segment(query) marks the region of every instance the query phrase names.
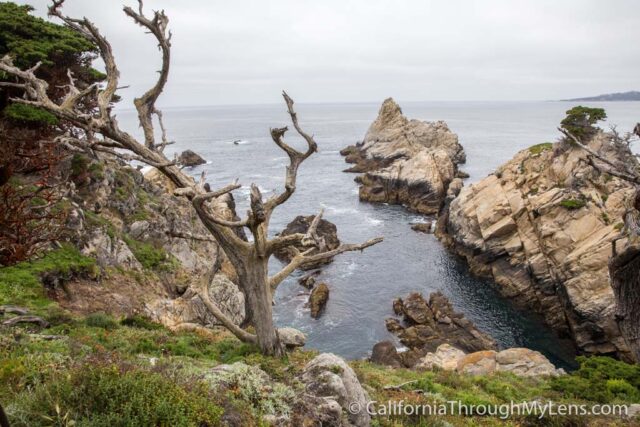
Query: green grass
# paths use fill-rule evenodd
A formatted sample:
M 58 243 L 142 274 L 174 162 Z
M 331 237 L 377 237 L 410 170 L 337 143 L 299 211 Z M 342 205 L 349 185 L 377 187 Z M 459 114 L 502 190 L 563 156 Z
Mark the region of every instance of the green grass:
M 585 206 L 587 202 L 581 199 L 565 199 L 560 202 L 560 206 L 570 210 L 576 210 L 581 208 Z
M 529 148 L 530 153 L 537 155 L 547 150 L 551 150 L 553 146 L 553 143 L 547 142 L 543 143 L 542 143 L 534 145 L 530 147 Z
M 83 273 L 95 274 L 96 265 L 94 259 L 84 256 L 76 249 L 68 245 L 66 245 L 59 249 L 48 252 L 42 258 L 32 261 L 24 262 L 8 267 L 0 268 L 0 304 L 20 305 L 33 308 L 50 306 L 51 301 L 47 299 L 40 278 L 45 274 L 54 274 L 59 276 L 68 277 Z

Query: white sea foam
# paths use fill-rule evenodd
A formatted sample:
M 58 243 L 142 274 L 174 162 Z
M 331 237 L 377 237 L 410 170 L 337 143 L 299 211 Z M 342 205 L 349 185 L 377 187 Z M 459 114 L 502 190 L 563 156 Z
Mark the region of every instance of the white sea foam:
M 368 215 L 366 215 L 365 218 L 366 223 L 372 226 L 379 226 L 383 224 L 384 222 L 384 221 L 380 219 L 374 218 Z

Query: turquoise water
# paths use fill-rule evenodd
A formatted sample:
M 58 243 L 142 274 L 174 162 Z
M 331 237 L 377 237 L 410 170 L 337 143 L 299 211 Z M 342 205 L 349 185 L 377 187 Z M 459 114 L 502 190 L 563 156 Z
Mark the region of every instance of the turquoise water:
M 384 318 L 392 315 L 391 301 L 414 290 L 427 294 L 438 289 L 449 297 L 455 307 L 496 339 L 501 347 L 523 346 L 541 351 L 557 364 L 570 368 L 575 354 L 570 341 L 558 339 L 534 314 L 520 312 L 495 291 L 491 282 L 470 275 L 464 262 L 448 253 L 434 236 L 413 232 L 408 223 L 422 218 L 397 206 L 377 205 L 359 202 L 353 175 L 341 172 L 347 167 L 339 153 L 340 149 L 361 140 L 379 108 L 379 104 L 296 104 L 300 122 L 307 131 L 314 134 L 320 151 L 301 166 L 297 193 L 274 216 L 271 229 L 275 234 L 296 216 L 313 214 L 325 207 L 325 218 L 336 223 L 341 241 L 358 242 L 377 236 L 384 236 L 384 242 L 361 253 L 343 254 L 324 269 L 321 278 L 328 283 L 331 293 L 326 312 L 318 319 L 311 319 L 304 305 L 306 301 L 305 289 L 296 284 L 297 273 L 279 286 L 276 298 L 275 314 L 279 325 L 296 327 L 308 335 L 308 347 L 331 352 L 350 358 L 365 357 L 377 341 L 394 338 L 384 328 Z M 262 105 L 258 106 L 227 106 L 186 109 L 166 109 L 165 120 L 171 139 L 177 140 L 174 151 L 190 148 L 202 155 L 210 162 L 191 171 L 196 176 L 204 169 L 212 186 L 222 186 L 238 178 L 246 186 L 236 193 L 240 214 L 246 211 L 249 184 L 253 182 L 259 185 L 265 195 L 282 188 L 287 157 L 269 138 L 269 128 L 289 125 L 284 105 Z M 467 164 L 462 168 L 471 175 L 466 184 L 479 180 L 522 149 L 541 142 L 554 141 L 558 136 L 557 126 L 571 104 L 558 102 L 452 102 L 400 103 L 408 118 L 447 121 L 451 130 L 457 133 L 467 154 Z M 610 123 L 618 124 L 620 130 L 629 130 L 640 118 L 640 102 L 597 104 L 607 109 Z M 130 111 L 119 112 L 120 125 L 135 131 L 135 115 Z M 274 273 L 283 266 L 274 259 L 270 268 Z M 289 140 L 302 144 L 292 133 Z

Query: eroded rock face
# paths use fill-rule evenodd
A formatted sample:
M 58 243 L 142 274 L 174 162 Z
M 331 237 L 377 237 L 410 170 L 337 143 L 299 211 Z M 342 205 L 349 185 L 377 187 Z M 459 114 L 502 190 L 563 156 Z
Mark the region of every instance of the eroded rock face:
M 169 297 L 156 300 L 147 304 L 144 311 L 150 318 L 159 322 L 170 328 L 174 328 L 184 323 L 200 325 L 205 327 L 220 326 L 221 324 L 206 307 L 194 289 L 188 288 L 184 294 L 176 298 Z M 217 305 L 220 310 L 236 324 L 241 325 L 245 319 L 245 298 L 240 289 L 223 274 L 219 273 L 214 276 L 209 286 L 209 298 Z
M 601 174 L 587 163 L 585 151 L 566 143 L 533 147 L 522 151 L 491 175 L 477 183 L 463 188 L 438 221 L 437 235 L 453 250 L 466 258 L 473 272 L 494 279 L 503 295 L 513 298 L 522 305 L 541 313 L 549 325 L 564 335 L 573 337 L 580 350 L 586 353 L 611 354 L 627 359 L 628 351 L 615 320 L 615 302 L 607 270 L 613 240 L 617 237 L 625 208 L 623 202 L 633 196 L 633 189 L 626 183 L 614 177 Z M 589 143 L 590 147 L 615 162 L 637 163 L 626 146 L 614 144 L 608 135 L 600 133 Z
M 337 229 L 334 224 L 322 218 L 317 226 L 317 233 L 320 238 L 324 239 L 327 251 L 335 249 L 340 245 L 340 241 L 337 235 Z M 298 233 L 302 234 L 306 234 L 315 217 L 314 214 L 310 216 L 298 216 L 291 222 L 287 226 L 280 234 L 284 236 Z M 273 254 L 280 260 L 287 263 L 295 256 L 296 252 L 292 247 L 284 247 Z M 328 264 L 334 260 L 331 258 L 303 264 L 299 268 L 303 270 L 310 270 Z M 298 252 L 303 252 L 310 248 L 300 244 L 295 246 Z M 318 253 L 316 249 L 309 254 Z
M 372 421 L 366 410 L 367 405 L 370 400 L 353 370 L 342 358 L 330 353 L 323 353 L 314 358 L 305 367 L 301 379 L 305 386 L 305 394 L 324 399 L 328 409 L 336 416 L 335 405 L 329 401 L 335 401 L 342 410 L 341 418 L 346 416 L 348 423 L 333 419 L 329 425 L 345 426 L 350 424 L 357 427 L 368 427 Z M 357 406 L 362 410 L 354 411 L 349 409 Z
M 438 213 L 446 194 L 449 185 L 458 173 L 457 165 L 465 161 L 465 154 L 456 134 L 450 131 L 446 123 L 442 121 L 428 122 L 407 119 L 393 99 L 389 98 L 383 102 L 378 116 L 368 130 L 363 141 L 354 146 L 349 146 L 341 151 L 347 162 L 356 164 L 348 172 L 365 173 L 355 179 L 360 185 L 359 194 L 361 200 L 399 204 L 404 205 L 417 212 L 428 214 Z
M 412 367 L 418 363 L 420 358 L 429 352 L 434 352 L 443 344 L 450 344 L 455 347 L 470 352 L 496 348 L 496 343 L 491 337 L 478 330 L 473 324 L 460 313 L 455 312 L 447 298 L 439 292 L 430 294 L 428 303 L 420 293 L 411 293 L 406 298 L 395 300 L 393 304 L 394 312 L 403 317 L 402 321 L 392 318 L 386 319 L 386 328 L 399 337 L 401 343 L 408 347 L 409 351 L 400 354 L 403 364 L 408 367 Z
M 104 159 L 98 162 L 92 159 L 92 174 L 80 185 L 73 187 L 69 195 L 82 221 L 75 221 L 73 242 L 84 255 L 95 257 L 97 266 L 110 272 L 101 279 L 100 287 L 84 279 L 68 285 L 69 293 L 57 292 L 55 296 L 63 307 L 81 313 L 101 311 L 118 316 L 141 314 L 172 328 L 185 325 L 213 326 L 219 324 L 204 306 L 195 291 L 189 290 L 189 286 L 207 281 L 210 298 L 239 325 L 245 320 L 244 296 L 234 282 L 235 272 L 215 241 L 195 240 L 180 236 L 185 234 L 208 235 L 187 199 L 170 195 L 173 185 L 154 169 L 145 177 L 141 172 L 118 161 Z M 213 202 L 213 209 L 228 220 L 234 217 L 233 200 L 221 198 Z M 210 279 L 213 266 L 219 266 L 217 273 Z

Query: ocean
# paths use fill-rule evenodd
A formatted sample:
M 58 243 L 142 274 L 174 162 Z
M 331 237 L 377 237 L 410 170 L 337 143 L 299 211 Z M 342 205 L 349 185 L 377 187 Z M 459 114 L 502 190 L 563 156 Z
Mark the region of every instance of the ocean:
M 446 251 L 434 236 L 411 231 L 409 223 L 425 219 L 400 207 L 360 202 L 354 174 L 342 172 L 348 167 L 339 150 L 362 139 L 370 123 L 375 119 L 380 104 L 369 103 L 337 104 L 299 104 L 295 107 L 302 127 L 315 136 L 320 151 L 304 162 L 299 171 L 297 191 L 287 204 L 276 210 L 270 227 L 273 235 L 298 215 L 312 215 L 325 208 L 324 218 L 336 224 L 342 242 L 360 242 L 381 235 L 385 241 L 360 253 L 342 254 L 324 268 L 320 277 L 330 287 L 330 298 L 325 311 L 319 319 L 312 319 L 305 305 L 308 295 L 296 281 L 303 273 L 297 272 L 279 286 L 274 307 L 277 325 L 297 327 L 307 335 L 307 347 L 353 359 L 366 357 L 375 343 L 395 337 L 385 330 L 384 319 L 392 315 L 392 300 L 415 290 L 424 294 L 439 290 L 449 297 L 455 308 L 496 339 L 501 347 L 528 347 L 542 352 L 555 363 L 566 368 L 574 366 L 575 350 L 569 340 L 559 338 L 534 314 L 520 311 L 509 301 L 500 297 L 491 281 L 474 277 L 462 260 Z M 166 150 L 169 155 L 189 148 L 204 156 L 208 164 L 188 169 L 196 177 L 204 170 L 213 188 L 221 187 L 238 178 L 243 187 L 235 193 L 239 215 L 246 213 L 250 183 L 257 183 L 265 197 L 283 188 L 287 156 L 270 139 L 269 128 L 290 125 L 285 104 L 226 106 L 164 109 L 164 115 L 169 137 L 177 143 Z M 557 128 L 566 111 L 576 103 L 551 102 L 399 102 L 407 118 L 432 121 L 445 120 L 453 132 L 457 133 L 467 155 L 467 163 L 460 168 L 470 174 L 464 185 L 478 181 L 521 150 L 535 144 L 555 141 L 559 136 Z M 640 102 L 602 102 L 589 104 L 605 108 L 609 118 L 603 128 L 615 123 L 621 131 L 631 130 L 640 119 Z M 135 113 L 129 109 L 117 112 L 121 127 L 139 136 Z M 291 130 L 286 137 L 292 144 L 304 147 L 304 142 Z M 283 266 L 274 258 L 270 266 L 272 275 Z

